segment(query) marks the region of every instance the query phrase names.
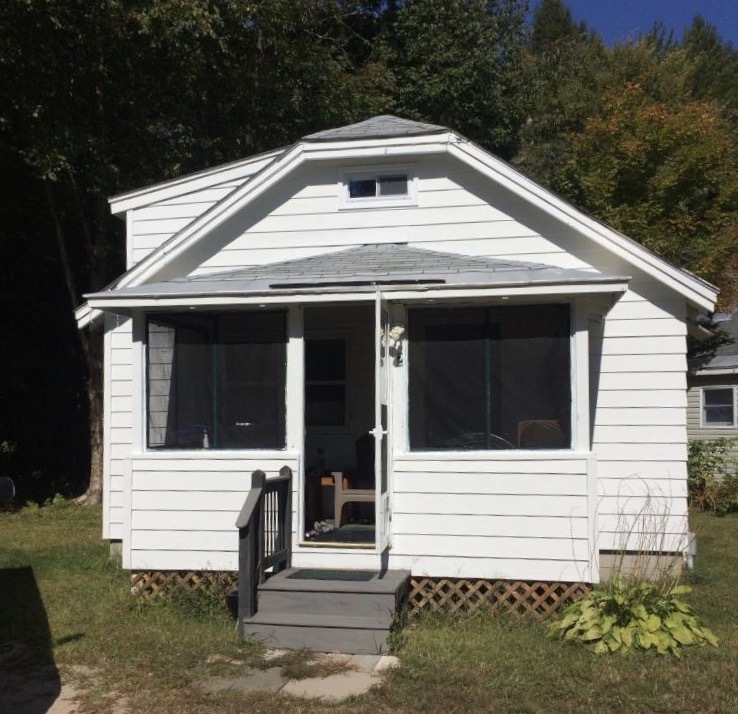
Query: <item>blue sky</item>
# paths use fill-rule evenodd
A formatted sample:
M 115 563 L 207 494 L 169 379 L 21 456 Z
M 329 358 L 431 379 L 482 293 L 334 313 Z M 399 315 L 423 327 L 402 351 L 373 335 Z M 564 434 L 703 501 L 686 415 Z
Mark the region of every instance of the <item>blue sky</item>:
M 666 27 L 675 29 L 676 38 L 681 38 L 682 31 L 690 25 L 693 17 L 699 14 L 716 27 L 723 39 L 732 42 L 734 47 L 738 47 L 738 0 L 565 0 L 576 21 L 584 20 L 590 29 L 597 31 L 608 44 L 644 33 L 650 29 L 656 21 L 661 20 Z M 538 0 L 533 0 L 532 5 L 536 5 Z

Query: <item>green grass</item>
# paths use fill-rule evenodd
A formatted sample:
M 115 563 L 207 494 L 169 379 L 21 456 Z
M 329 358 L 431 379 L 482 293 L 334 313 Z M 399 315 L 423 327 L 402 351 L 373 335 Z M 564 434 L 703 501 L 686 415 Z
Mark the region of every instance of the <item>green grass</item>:
M 408 630 L 401 653 L 402 667 L 388 676 L 384 685 L 365 696 L 336 707 L 280 699 L 270 695 L 204 695 L 194 685 L 205 676 L 235 673 L 261 662 L 259 647 L 238 640 L 231 622 L 217 599 L 205 599 L 194 609 L 185 597 L 148 604 L 130 596 L 127 574 L 108 561 L 106 544 L 100 541 L 99 510 L 63 505 L 0 515 L 0 581 L 5 611 L 0 619 L 0 656 L 14 643 L 23 642 L 30 649 L 12 661 L 18 666 L 32 666 L 53 660 L 64 672 L 64 665 L 85 665 L 96 670 L 87 704 L 90 711 L 105 709 L 103 695 L 112 691 L 125 695 L 133 708 L 166 712 L 282 712 L 286 711 L 417 712 L 491 711 L 496 712 L 738 712 L 738 563 L 738 514 L 720 518 L 700 513 L 692 514 L 692 526 L 699 534 L 697 568 L 690 579 L 695 591 L 689 598 L 698 613 L 720 638 L 720 648 L 686 648 L 682 660 L 650 654 L 628 656 L 596 656 L 584 647 L 546 638 L 543 623 L 481 613 L 464 618 L 430 616 Z

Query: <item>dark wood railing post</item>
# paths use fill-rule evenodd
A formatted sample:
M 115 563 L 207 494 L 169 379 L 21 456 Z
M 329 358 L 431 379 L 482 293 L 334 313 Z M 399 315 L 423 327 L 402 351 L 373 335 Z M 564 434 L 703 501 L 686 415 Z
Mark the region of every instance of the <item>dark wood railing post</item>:
M 236 523 L 239 533 L 238 617 L 238 626 L 243 634 L 244 621 L 256 614 L 258 586 L 265 580 L 265 571 L 270 567 L 276 573 L 291 566 L 291 538 L 292 470 L 287 466 L 280 468 L 279 477 L 267 481 L 265 473 L 259 470 L 253 472 L 251 487 Z
M 283 483 L 281 484 L 283 491 L 278 501 L 279 513 L 278 521 L 280 525 L 280 548 L 286 552 L 286 558 L 280 562 L 279 570 L 288 569 L 291 565 L 291 550 L 292 498 L 292 472 L 291 468 L 285 465 L 280 470 L 280 477 L 284 479 Z
M 247 506 L 251 500 L 251 511 L 245 519 L 239 517 L 237 524 L 239 528 L 239 567 L 238 590 L 238 617 L 239 627 L 242 627 L 244 620 L 253 616 L 256 612 L 256 604 L 257 588 L 260 580 L 258 571 L 261 567 L 260 541 L 261 519 L 261 497 L 266 477 L 264 471 L 258 470 L 253 472 L 252 477 L 251 490 L 242 514 L 247 510 Z

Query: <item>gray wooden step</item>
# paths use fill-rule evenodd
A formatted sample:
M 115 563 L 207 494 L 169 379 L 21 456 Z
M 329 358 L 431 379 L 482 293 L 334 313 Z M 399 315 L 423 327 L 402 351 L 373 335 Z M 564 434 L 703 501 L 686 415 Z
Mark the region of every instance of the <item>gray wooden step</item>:
M 350 616 L 354 613 L 360 613 L 367 616 L 386 619 L 391 623 L 398 605 L 395 593 L 360 593 L 260 590 L 258 594 L 258 613 L 290 613 L 307 615 L 312 614 L 324 616 Z
M 358 614 L 392 620 L 396 612 L 406 597 L 408 577 L 407 571 L 388 571 L 383 574 L 377 573 L 372 579 L 359 581 L 293 578 L 289 576 L 296 573 L 297 569 L 289 569 L 267 580 L 258 590 L 258 611 L 264 613 L 301 613 L 306 614 L 348 616 Z M 330 571 L 322 570 L 321 574 L 330 578 Z
M 271 647 L 299 649 L 303 648 L 319 652 L 340 652 L 350 654 L 376 654 L 388 652 L 387 640 L 390 627 L 385 621 L 372 617 L 345 617 L 280 613 L 258 613 L 244 622 L 244 636 L 251 636 Z
M 409 581 L 409 571 L 365 571 L 354 573 L 345 571 L 288 569 L 271 577 L 257 589 L 257 614 L 244 622 L 244 636 L 252 636 L 273 647 L 305 648 L 317 651 L 336 651 L 354 654 L 372 654 L 386 652 L 389 632 L 396 619 L 404 620 Z

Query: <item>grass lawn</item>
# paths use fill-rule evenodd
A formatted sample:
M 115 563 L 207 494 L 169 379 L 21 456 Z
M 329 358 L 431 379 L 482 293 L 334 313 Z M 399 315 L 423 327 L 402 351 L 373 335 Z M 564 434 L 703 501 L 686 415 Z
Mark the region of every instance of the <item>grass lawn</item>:
M 195 605 L 185 600 L 145 603 L 130 596 L 127 574 L 108 561 L 106 544 L 100 541 L 100 510 L 61 505 L 0 515 L 0 582 L 4 612 L 0 613 L 0 660 L 15 644 L 14 657 L 5 659 L 5 668 L 31 667 L 54 661 L 64 674 L 77 664 L 76 676 L 85 678 L 83 666 L 94 668 L 95 674 L 84 683 L 89 688 L 85 704 L 89 711 L 108 711 L 110 691 L 125 696 L 132 711 L 185 712 L 300 711 L 405 712 L 738 712 L 738 514 L 720 518 L 693 513 L 692 528 L 697 531 L 699 551 L 690 600 L 699 614 L 720 639 L 720 648 L 687 648 L 682 659 L 652 655 L 596 656 L 582 647 L 547 639 L 542 623 L 481 614 L 466 618 L 430 617 L 408 630 L 401 651 L 402 667 L 390 675 L 383 686 L 356 700 L 332 707 L 267 695 L 207 695 L 194 686 L 203 677 L 241 671 L 245 665 L 229 662 L 259 663 L 260 647 L 239 640 L 222 606 L 205 598 Z

